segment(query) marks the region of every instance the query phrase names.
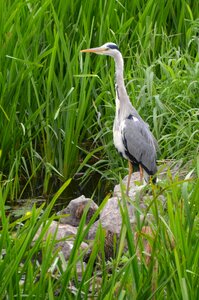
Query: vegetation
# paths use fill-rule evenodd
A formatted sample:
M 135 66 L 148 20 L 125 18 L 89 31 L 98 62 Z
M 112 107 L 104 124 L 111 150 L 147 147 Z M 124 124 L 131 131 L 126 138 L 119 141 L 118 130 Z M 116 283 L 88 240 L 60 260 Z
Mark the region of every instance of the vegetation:
M 192 0 L 162 1 L 147 0 L 125 1 L 91 1 L 15 0 L 0 1 L 0 92 L 0 212 L 1 220 L 0 243 L 0 298 L 5 299 L 87 299 L 94 296 L 98 299 L 193 299 L 199 299 L 198 272 L 199 255 L 198 232 L 199 157 L 198 153 L 199 135 L 198 125 L 199 65 L 199 2 Z M 79 51 L 84 48 L 103 44 L 110 40 L 118 44 L 125 59 L 125 82 L 133 104 L 150 126 L 159 142 L 161 152 L 160 159 L 173 159 L 184 162 L 186 175 L 184 181 L 177 178 L 171 179 L 170 173 L 159 186 L 153 188 L 153 198 L 149 200 L 149 209 L 154 221 L 150 224 L 155 237 L 145 236 L 152 246 L 151 260 L 148 264 L 144 254 L 138 258 L 137 251 L 143 254 L 142 228 L 145 224 L 140 221 L 139 206 L 135 231 L 139 233 L 138 243 L 134 241 L 134 236 L 129 224 L 128 215 L 125 210 L 126 196 L 122 200 L 123 227 L 115 258 L 107 265 L 103 249 L 104 231 L 99 228 L 91 255 L 82 275 L 82 281 L 77 281 L 76 262 L 81 262 L 85 253 L 79 253 L 78 248 L 108 198 L 102 201 L 99 210 L 84 229 L 85 215 L 80 225 L 79 232 L 70 258 L 67 263 L 60 253 L 52 251 L 56 239 L 49 239 L 43 244 L 42 239 L 52 220 L 56 218 L 52 213 L 52 208 L 62 192 L 70 186 L 71 178 L 82 175 L 78 182 L 83 185 L 95 171 L 100 174 L 100 180 L 104 179 L 108 182 L 118 181 L 126 172 L 126 163 L 117 154 L 112 143 L 112 127 L 115 109 L 114 74 L 114 65 L 111 59 L 97 56 L 81 55 Z M 11 220 L 7 214 L 6 205 L 8 200 L 38 195 L 38 187 L 42 185 L 42 195 L 51 193 L 52 182 L 59 182 L 61 186 L 47 207 L 33 207 L 32 212 L 15 221 Z M 35 234 L 42 223 L 43 228 L 36 243 L 32 244 Z M 128 254 L 122 255 L 125 236 L 128 243 Z M 166 200 L 165 205 L 158 200 L 162 194 Z M 44 259 L 40 263 L 38 258 L 40 250 Z M 100 287 L 95 289 L 98 278 L 101 278 Z M 94 263 L 100 253 L 100 263 Z
M 139 198 L 136 206 L 137 210 L 137 218 L 134 232 L 132 230 L 126 207 L 126 200 L 125 193 L 122 198 L 121 207 L 123 222 L 120 239 L 115 251 L 115 257 L 107 263 L 104 249 L 105 233 L 103 229 L 99 227 L 94 241 L 91 246 L 92 251 L 85 267 L 83 263 L 83 258 L 87 250 L 80 252 L 78 247 L 85 239 L 89 229 L 99 214 L 102 207 L 106 204 L 108 197 L 102 202 L 99 209 L 90 220 L 89 224 L 85 226 L 85 214 L 83 215 L 73 249 L 68 262 L 59 250 L 53 251 L 56 241 L 54 236 L 49 236 L 46 241 L 41 242 L 55 216 L 49 216 L 55 202 L 70 182 L 66 182 L 53 198 L 49 206 L 43 212 L 41 207 L 37 209 L 33 208 L 31 213 L 12 223 L 5 215 L 4 202 L 4 195 L 0 194 L 1 214 L 3 228 L 1 232 L 0 247 L 1 254 L 0 261 L 0 299 L 90 299 L 152 299 L 198 299 L 199 295 L 198 276 L 199 247 L 198 240 L 198 206 L 199 180 L 196 184 L 188 179 L 185 181 L 171 180 L 153 188 L 153 199 L 148 199 L 149 209 L 144 213 L 147 220 L 147 212 L 151 213 L 152 218 L 149 224 L 152 230 L 152 234 L 143 233 L 144 223 L 140 216 Z M 146 239 L 151 248 L 150 256 L 146 253 L 144 244 Z M 34 236 L 42 224 L 42 229 L 37 240 L 33 243 Z M 78 280 L 77 265 L 82 266 L 81 280 Z M 124 256 L 123 251 L 127 236 L 128 251 Z M 162 194 L 166 198 L 164 203 L 161 199 Z

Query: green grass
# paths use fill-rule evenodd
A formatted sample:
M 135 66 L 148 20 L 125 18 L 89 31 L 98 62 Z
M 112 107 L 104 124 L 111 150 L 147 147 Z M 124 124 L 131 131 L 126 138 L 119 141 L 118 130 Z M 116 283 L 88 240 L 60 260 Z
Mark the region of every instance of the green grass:
M 115 249 L 115 257 L 108 262 L 104 251 L 105 231 L 99 226 L 94 242 L 90 246 L 91 252 L 89 259 L 82 272 L 82 277 L 79 281 L 76 269 L 77 262 L 83 265 L 83 259 L 85 251 L 81 252 L 78 247 L 85 239 L 89 229 L 108 200 L 108 196 L 102 203 L 88 225 L 85 226 L 86 214 L 83 215 L 71 255 L 67 263 L 59 250 L 53 251 L 56 241 L 55 237 L 49 236 L 44 243 L 42 239 L 49 227 L 52 220 L 56 218 L 53 214 L 50 218 L 52 208 L 58 198 L 70 182 L 66 182 L 57 193 L 50 204 L 46 209 L 40 208 L 33 208 L 32 212 L 13 223 L 6 217 L 4 207 L 5 197 L 1 190 L 0 196 L 2 228 L 0 236 L 0 249 L 1 253 L 0 262 L 0 298 L 5 299 L 22 299 L 26 296 L 30 299 L 86 299 L 94 297 L 98 299 L 157 299 L 197 299 L 199 295 L 198 276 L 199 251 L 198 238 L 198 227 L 199 223 L 198 214 L 198 203 L 199 181 L 188 179 L 183 181 L 169 179 L 153 189 L 153 197 L 146 200 L 148 207 L 144 212 L 141 208 L 138 200 L 134 205 L 137 211 L 137 221 L 132 231 L 125 201 L 129 201 L 124 194 L 121 203 L 121 211 L 123 223 L 119 241 Z M 147 253 L 143 241 L 148 241 L 151 247 L 150 260 Z M 148 224 L 152 231 L 152 235 L 143 233 L 143 227 Z M 33 242 L 34 237 L 41 224 L 43 226 L 36 242 Z M 122 252 L 127 239 L 128 251 Z M 144 220 L 140 218 L 141 211 L 144 216 Z M 38 259 L 42 255 L 43 260 Z M 163 195 L 165 200 L 161 201 Z
M 34 196 L 36 188 L 43 181 L 43 194 L 50 194 L 51 184 L 56 178 L 60 181 L 64 180 L 83 170 L 89 177 L 91 172 L 98 172 L 107 179 L 112 181 L 118 179 L 118 170 L 124 170 L 124 166 L 112 145 L 112 126 L 115 108 L 114 99 L 114 63 L 106 57 L 82 56 L 79 52 L 82 48 L 99 45 L 107 41 L 112 41 L 118 44 L 125 58 L 125 79 L 132 102 L 142 115 L 149 123 L 160 143 L 163 158 L 183 158 L 186 154 L 189 158 L 195 155 L 198 142 L 197 120 L 198 82 L 198 4 L 194 1 L 166 2 L 161 6 L 153 1 L 129 1 L 124 5 L 120 2 L 111 1 L 105 2 L 77 1 L 73 4 L 65 1 L 24 1 L 1 2 L 1 46 L 0 57 L 1 63 L 0 82 L 1 90 L 0 103 L 1 153 L 0 166 L 3 184 L 12 186 L 10 198 L 22 197 L 28 193 Z M 90 157 L 89 150 L 95 150 L 95 156 Z M 82 163 L 80 171 L 79 163 L 86 160 L 86 165 Z M 191 140 L 187 144 L 187 137 Z
M 198 228 L 199 161 L 198 154 L 199 134 L 198 130 L 199 58 L 199 2 L 194 0 L 162 1 L 143 0 L 135 1 L 82 1 L 22 0 L 14 1 L 0 1 L 0 200 L 1 227 L 0 234 L 0 299 L 87 299 L 94 296 L 98 299 L 199 299 L 198 272 L 199 249 L 198 242 Z M 105 203 L 97 194 L 97 189 L 108 187 L 126 174 L 126 163 L 117 154 L 112 142 L 112 128 L 115 110 L 114 63 L 110 58 L 80 54 L 80 49 L 98 46 L 110 40 L 119 45 L 125 61 L 125 81 L 132 103 L 150 126 L 160 145 L 160 160 L 169 159 L 183 162 L 185 179 L 181 179 L 181 174 L 172 180 L 169 172 L 158 186 L 153 188 L 153 197 L 148 199 L 149 207 L 144 213 L 155 236 L 144 236 L 152 246 L 151 261 L 147 263 L 144 247 L 142 229 L 146 224 L 139 219 L 140 207 L 137 203 L 137 222 L 132 232 L 125 204 L 128 199 L 123 195 L 121 209 L 123 224 L 119 244 L 116 248 L 115 257 L 108 263 L 105 258 L 104 247 L 105 233 L 102 228 L 98 230 L 90 258 L 83 272 L 81 281 L 77 280 L 76 262 L 82 263 L 84 253 L 79 253 L 78 248 Z M 95 172 L 102 178 L 96 184 L 95 198 L 102 206 L 85 228 L 85 214 L 82 220 L 70 259 L 67 263 L 62 254 L 52 251 L 56 242 L 54 237 L 41 241 L 51 223 L 55 218 L 52 209 L 62 192 L 68 188 L 71 178 L 78 177 L 80 185 L 84 186 Z M 33 208 L 31 214 L 14 221 L 10 219 L 6 207 L 8 201 L 42 194 L 46 196 L 58 190 L 48 207 Z M 43 223 L 43 228 L 37 242 L 32 243 L 37 230 Z M 123 254 L 125 238 L 128 244 L 128 251 Z M 159 199 L 162 194 L 165 198 L 165 205 Z M 152 219 L 148 220 L 147 212 L 151 213 Z M 134 232 L 138 239 L 137 244 L 134 239 Z M 45 259 L 39 260 L 40 252 Z

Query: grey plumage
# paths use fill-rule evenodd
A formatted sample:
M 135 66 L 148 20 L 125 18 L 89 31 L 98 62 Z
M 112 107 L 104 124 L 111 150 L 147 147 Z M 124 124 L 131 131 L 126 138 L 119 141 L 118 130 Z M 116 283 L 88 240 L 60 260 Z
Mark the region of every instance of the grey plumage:
M 155 158 L 156 158 L 156 149 L 155 149 L 151 135 L 145 127 L 141 126 L 141 122 L 136 120 L 135 117 L 130 118 L 132 119 L 127 119 L 124 121 L 125 125 L 122 131 L 123 142 L 128 153 L 134 157 L 137 163 L 141 164 L 148 174 L 151 175 L 155 174 L 157 170 Z
M 157 172 L 156 159 L 156 153 L 158 148 L 158 144 L 150 130 L 148 124 L 146 124 L 136 110 L 132 105 L 128 96 L 124 82 L 123 71 L 124 67 L 123 58 L 119 50 L 117 45 L 113 43 L 107 43 L 100 47 L 82 50 L 82 52 L 92 52 L 98 54 L 107 55 L 113 57 L 115 62 L 115 69 L 116 91 L 116 111 L 114 123 L 113 128 L 113 134 L 114 144 L 118 151 L 122 156 L 130 161 L 132 165 L 136 164 L 141 166 L 145 171 L 145 178 L 148 182 L 149 177 Z M 127 186 L 127 194 L 129 186 L 131 173 L 129 170 L 129 178 Z

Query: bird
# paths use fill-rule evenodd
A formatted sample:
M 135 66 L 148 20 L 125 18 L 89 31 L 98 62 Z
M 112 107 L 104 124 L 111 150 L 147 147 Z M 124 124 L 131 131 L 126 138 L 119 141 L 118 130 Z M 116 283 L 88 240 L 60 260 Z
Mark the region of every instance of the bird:
M 92 53 L 109 56 L 113 58 L 115 62 L 115 86 L 116 96 L 115 103 L 116 107 L 115 116 L 113 127 L 113 140 L 115 147 L 122 157 L 128 160 L 128 177 L 126 190 L 126 194 L 129 195 L 130 181 L 134 166 L 139 166 L 140 176 L 140 181 L 143 182 L 149 183 L 151 178 L 153 182 L 156 182 L 157 164 L 156 165 L 157 158 L 158 144 L 155 138 L 149 128 L 149 126 L 141 117 L 138 112 L 133 106 L 127 92 L 124 81 L 124 60 L 118 46 L 114 43 L 108 42 L 99 47 L 84 49 L 79 52 Z

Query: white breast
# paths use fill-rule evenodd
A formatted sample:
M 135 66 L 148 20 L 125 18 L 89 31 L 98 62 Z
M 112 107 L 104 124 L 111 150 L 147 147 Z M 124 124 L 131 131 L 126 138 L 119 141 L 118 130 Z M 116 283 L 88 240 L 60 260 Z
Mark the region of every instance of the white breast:
M 120 125 L 118 125 L 116 120 L 115 120 L 113 128 L 113 138 L 114 144 L 119 153 L 121 153 L 124 158 L 128 158 L 127 157 L 125 153 L 125 148 L 123 142 L 122 136 L 122 132 L 125 127 L 125 121 L 122 121 Z

